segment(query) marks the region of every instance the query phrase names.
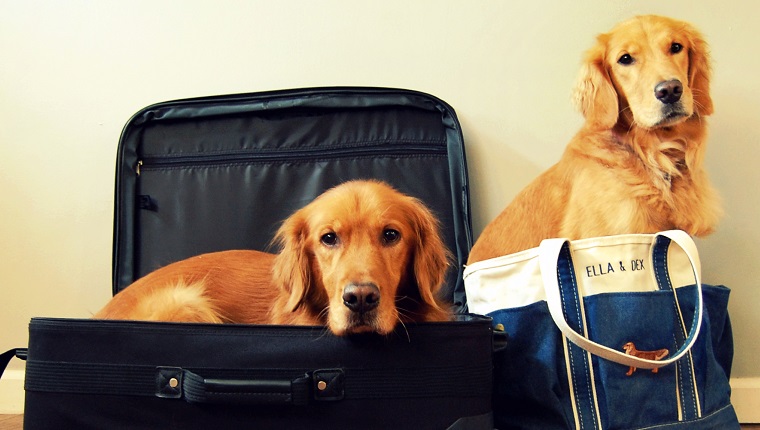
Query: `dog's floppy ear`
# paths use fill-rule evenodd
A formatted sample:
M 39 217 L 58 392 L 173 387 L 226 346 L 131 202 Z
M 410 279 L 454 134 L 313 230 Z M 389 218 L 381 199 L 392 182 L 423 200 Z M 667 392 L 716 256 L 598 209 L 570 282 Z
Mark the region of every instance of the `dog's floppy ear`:
M 711 65 L 708 46 L 701 34 L 695 29 L 688 24 L 685 28 L 690 45 L 689 50 L 689 85 L 693 94 L 695 111 L 700 115 L 706 116 L 713 113 L 713 104 L 710 93 Z
M 312 279 L 309 258 L 305 250 L 308 226 L 302 210 L 297 212 L 285 220 L 277 232 L 274 241 L 279 246 L 280 251 L 275 258 L 273 270 L 273 282 L 288 294 L 287 310 L 295 311 L 303 302 L 311 287 Z
M 617 93 L 604 64 L 606 45 L 606 39 L 603 35 L 598 37 L 596 46 L 587 51 L 573 95 L 573 101 L 580 112 L 584 115 L 587 125 L 595 129 L 610 129 L 615 125 L 618 119 L 619 110 Z
M 410 208 L 408 212 L 414 225 L 416 237 L 412 239 L 414 243 L 413 256 L 413 269 L 420 296 L 424 302 L 435 310 L 442 311 L 441 305 L 437 296 L 443 284 L 449 263 L 450 255 L 439 233 L 439 222 L 430 211 L 419 200 L 410 197 Z

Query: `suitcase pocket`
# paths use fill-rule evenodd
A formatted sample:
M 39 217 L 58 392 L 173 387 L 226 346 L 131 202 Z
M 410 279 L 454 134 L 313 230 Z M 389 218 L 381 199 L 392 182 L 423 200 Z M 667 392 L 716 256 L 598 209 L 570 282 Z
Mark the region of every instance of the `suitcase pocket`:
M 338 147 L 291 151 L 274 151 L 264 152 L 236 151 L 208 154 L 199 153 L 187 155 L 158 155 L 142 157 L 137 162 L 135 168 L 136 175 L 140 176 L 143 170 L 152 169 L 198 168 L 241 164 L 240 165 L 264 163 L 303 162 L 315 163 L 324 160 L 347 158 L 394 156 L 415 156 L 434 155 L 445 156 L 447 152 L 447 147 L 438 145 L 419 145 L 398 142 L 391 144 L 364 146 L 356 146 L 350 145 Z

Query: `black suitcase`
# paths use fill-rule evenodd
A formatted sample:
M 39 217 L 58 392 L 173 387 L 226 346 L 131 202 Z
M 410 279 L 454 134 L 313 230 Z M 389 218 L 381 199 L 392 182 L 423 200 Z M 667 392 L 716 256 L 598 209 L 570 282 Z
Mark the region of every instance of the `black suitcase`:
M 501 338 L 493 334 L 489 318 L 461 314 L 454 322 L 403 325 L 389 336 L 334 337 L 321 327 L 185 324 L 40 318 L 31 320 L 28 350 L 15 350 L 17 357 L 27 356 L 25 428 L 113 429 L 118 428 L 326 428 L 491 428 L 492 350 Z M 466 308 L 461 272 L 471 244 L 468 187 L 462 133 L 452 107 L 428 94 L 403 90 L 363 88 L 320 88 L 181 100 L 154 105 L 140 111 L 126 124 L 119 143 L 115 204 L 113 290 L 115 294 L 141 276 L 161 266 L 200 253 L 228 249 L 266 249 L 280 221 L 330 187 L 352 178 L 378 178 L 424 201 L 442 221 L 444 240 L 457 260 L 443 288 L 461 312 Z

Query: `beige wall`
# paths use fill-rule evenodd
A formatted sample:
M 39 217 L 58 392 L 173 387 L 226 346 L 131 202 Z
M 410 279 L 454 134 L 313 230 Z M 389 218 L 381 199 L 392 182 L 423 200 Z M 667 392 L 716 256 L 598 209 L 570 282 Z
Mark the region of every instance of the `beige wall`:
M 724 283 L 733 289 L 731 309 L 736 338 L 735 377 L 757 377 L 760 288 L 760 233 L 758 115 L 760 107 L 758 2 L 630 1 L 406 1 L 361 2 L 345 1 L 24 1 L 0 0 L 0 328 L 0 349 L 25 345 L 27 320 L 34 316 L 86 317 L 104 305 L 110 294 L 113 187 L 116 146 L 123 123 L 138 109 L 154 102 L 195 96 L 321 85 L 361 85 L 403 87 L 429 92 L 452 104 L 460 116 L 467 144 L 476 235 L 535 175 L 555 162 L 582 120 L 571 107 L 570 94 L 582 52 L 592 43 L 593 35 L 634 14 L 659 13 L 691 21 L 703 30 L 711 44 L 715 63 L 713 94 L 717 110 L 713 117 L 707 167 L 723 197 L 727 214 L 715 236 L 699 241 L 706 282 Z

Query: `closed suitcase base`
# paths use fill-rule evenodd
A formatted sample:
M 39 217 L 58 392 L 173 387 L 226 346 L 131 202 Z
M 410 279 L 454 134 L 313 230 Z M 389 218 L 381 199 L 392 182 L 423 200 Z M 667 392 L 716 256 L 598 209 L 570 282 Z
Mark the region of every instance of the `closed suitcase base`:
M 176 428 L 180 429 L 237 428 L 380 429 L 397 428 L 434 429 L 457 428 L 491 428 L 491 401 L 493 336 L 490 319 L 473 316 L 460 316 L 455 322 L 410 324 L 385 337 L 373 335 L 345 338 L 332 336 L 322 327 L 189 324 L 34 318 L 31 323 L 27 366 L 25 426 L 30 429 Z

